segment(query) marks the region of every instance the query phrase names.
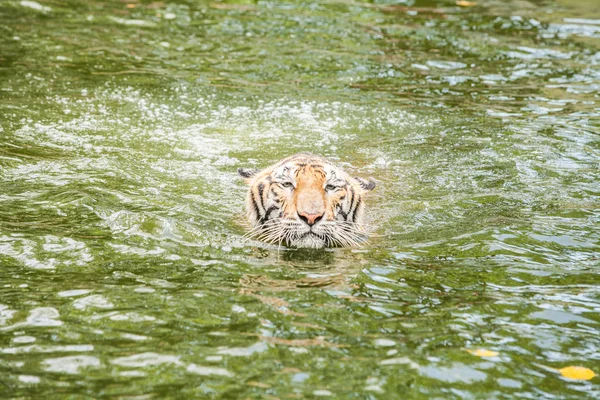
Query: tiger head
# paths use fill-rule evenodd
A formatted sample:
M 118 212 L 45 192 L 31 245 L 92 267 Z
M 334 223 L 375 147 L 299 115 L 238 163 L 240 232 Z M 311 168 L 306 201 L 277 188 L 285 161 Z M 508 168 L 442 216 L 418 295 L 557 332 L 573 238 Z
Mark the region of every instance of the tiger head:
M 263 170 L 258 170 L 239 168 L 238 172 L 250 186 L 247 197 L 247 213 L 252 229 L 249 235 L 268 242 L 303 248 L 346 247 L 358 244 L 367 239 L 367 234 L 362 224 L 364 209 L 363 195 L 375 187 L 374 181 L 351 176 L 322 157 L 306 153 L 300 153 L 282 160 Z

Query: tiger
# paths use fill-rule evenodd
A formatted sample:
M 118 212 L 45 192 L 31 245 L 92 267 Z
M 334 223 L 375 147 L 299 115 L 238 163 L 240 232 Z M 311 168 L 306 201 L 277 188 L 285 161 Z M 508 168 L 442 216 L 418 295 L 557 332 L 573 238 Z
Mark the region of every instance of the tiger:
M 363 224 L 365 205 L 363 197 L 366 193 L 374 189 L 376 185 L 373 180 L 353 177 L 323 157 L 306 152 L 302 152 L 283 159 L 271 166 L 261 170 L 245 168 L 239 168 L 238 173 L 249 186 L 246 204 L 246 210 L 251 229 L 247 236 L 273 244 L 277 244 L 297 248 L 349 247 L 359 245 L 368 239 L 368 234 Z

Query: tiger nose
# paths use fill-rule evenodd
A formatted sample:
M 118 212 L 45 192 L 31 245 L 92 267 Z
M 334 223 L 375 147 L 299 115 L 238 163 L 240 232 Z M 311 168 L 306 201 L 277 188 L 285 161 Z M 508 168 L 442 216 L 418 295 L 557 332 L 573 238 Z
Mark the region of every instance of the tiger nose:
M 314 225 L 317 222 L 323 217 L 323 213 L 311 214 L 304 212 L 299 212 L 298 214 L 301 220 L 302 220 L 310 226 Z

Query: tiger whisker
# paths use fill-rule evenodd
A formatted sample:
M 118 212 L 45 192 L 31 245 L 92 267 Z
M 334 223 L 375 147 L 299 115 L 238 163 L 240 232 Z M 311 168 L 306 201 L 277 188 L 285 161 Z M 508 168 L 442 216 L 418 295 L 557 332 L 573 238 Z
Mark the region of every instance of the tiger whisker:
M 274 227 L 269 227 L 265 229 L 264 227 L 260 227 L 255 229 L 242 237 L 242 239 L 246 241 L 252 239 L 252 238 L 261 240 L 259 239 L 266 234 L 267 234 L 273 230 L 279 228 L 276 226 L 272 226 Z
M 282 232 L 281 229 L 275 229 L 261 236 L 261 239 L 267 242 L 272 243 L 278 238 L 280 237 Z
M 347 244 L 351 246 L 361 246 L 361 244 L 364 240 L 362 238 L 363 235 L 355 230 L 352 230 L 345 226 L 342 226 L 340 231 L 337 232 L 342 239 Z
M 244 235 L 241 237 L 244 238 L 251 237 L 262 230 L 268 229 L 272 228 L 267 225 L 273 225 L 275 228 L 277 225 L 273 223 L 273 224 L 269 222 L 266 224 L 264 224 L 258 225 L 254 227 L 248 232 Z

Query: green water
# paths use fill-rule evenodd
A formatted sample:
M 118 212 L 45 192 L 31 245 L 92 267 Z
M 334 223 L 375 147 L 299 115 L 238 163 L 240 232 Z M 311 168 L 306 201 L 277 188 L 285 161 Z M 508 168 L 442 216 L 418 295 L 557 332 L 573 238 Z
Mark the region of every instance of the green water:
M 478 0 L 474 7 L 459 7 L 449 0 L 282 2 L 2 1 L 0 8 L 0 398 L 132 399 L 165 398 L 279 399 L 301 398 L 410 399 L 600 398 L 600 380 L 579 381 L 563 378 L 555 369 L 579 365 L 600 373 L 600 13 L 597 0 L 520 1 Z M 373 177 L 379 185 L 369 198 L 367 215 L 375 235 L 363 248 L 314 252 L 286 250 L 244 239 L 243 214 L 245 187 L 235 172 L 238 167 L 262 167 L 302 149 L 329 157 L 359 176 Z M 466 351 L 483 348 L 499 353 L 481 358 Z

